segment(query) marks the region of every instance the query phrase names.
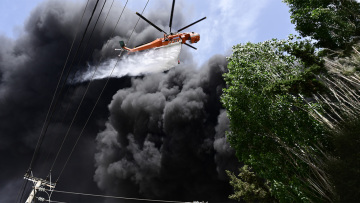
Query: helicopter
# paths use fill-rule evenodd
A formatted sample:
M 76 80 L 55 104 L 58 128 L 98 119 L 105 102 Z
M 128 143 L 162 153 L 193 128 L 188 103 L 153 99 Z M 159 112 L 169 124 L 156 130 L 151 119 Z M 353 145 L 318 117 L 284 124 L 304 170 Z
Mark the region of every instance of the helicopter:
M 122 49 L 131 53 L 132 52 L 136 52 L 155 48 L 155 49 L 172 46 L 180 44 L 184 44 L 196 50 L 198 49 L 185 42 L 189 41 L 192 45 L 192 43 L 197 43 L 200 39 L 200 35 L 197 33 L 193 32 L 179 33 L 183 30 L 201 21 L 206 19 L 206 17 L 205 17 L 190 24 L 180 29 L 175 33 L 171 32 L 173 16 L 175 3 L 175 0 L 173 0 L 171 12 L 169 25 L 170 29 L 170 33 L 168 33 L 163 30 L 157 26 L 149 20 L 140 14 L 141 13 L 136 12 L 137 15 L 155 28 L 159 31 L 164 33 L 164 37 L 162 38 L 158 38 L 153 41 L 137 47 L 132 48 L 132 49 L 127 47 L 123 41 L 119 41 L 120 45 Z

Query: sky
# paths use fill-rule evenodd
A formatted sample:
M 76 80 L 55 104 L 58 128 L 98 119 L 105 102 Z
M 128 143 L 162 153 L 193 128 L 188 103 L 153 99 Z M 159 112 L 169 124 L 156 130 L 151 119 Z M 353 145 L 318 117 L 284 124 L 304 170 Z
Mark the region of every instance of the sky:
M 181 64 L 167 71 L 143 75 L 129 75 L 119 78 L 112 78 L 86 128 L 57 188 L 61 190 L 134 197 L 189 201 L 198 200 L 229 201 L 227 197 L 231 191 L 224 170 L 235 171 L 238 164 L 234 152 L 226 141 L 225 133 L 229 122 L 220 101 L 220 96 L 225 85 L 222 75 L 226 70 L 227 62 L 224 56 L 229 56 L 232 46 L 239 43 L 258 42 L 275 38 L 282 39 L 295 32 L 290 20 L 287 6 L 279 0 L 213 0 L 205 1 L 177 0 L 174 13 L 173 31 L 206 16 L 207 19 L 185 30 L 200 33 L 200 41 L 194 45 L 197 51 L 183 45 L 180 56 Z M 76 29 L 74 22 L 79 20 L 86 1 L 40 0 L 1 0 L 0 5 L 0 131 L 0 158 L 5 164 L 0 165 L 0 183 L 0 202 L 13 202 L 21 185 L 22 177 L 30 161 L 49 105 Z M 65 89 L 51 123 L 34 170 L 36 176 L 45 177 L 63 137 L 69 131 L 69 137 L 53 171 L 54 177 L 58 174 L 85 121 L 107 78 L 102 78 L 93 82 L 83 98 L 87 83 L 64 83 Z M 83 54 L 88 58 L 71 55 L 77 64 L 70 72 L 72 76 L 89 70 L 90 66 L 97 65 L 98 58 L 104 58 L 108 62 L 118 55 L 114 51 L 120 39 L 125 40 L 138 19 L 134 12 L 141 12 L 147 0 L 130 0 L 114 39 L 109 36 L 125 1 L 116 0 L 116 4 L 102 32 L 95 32 Z M 167 31 L 172 0 L 150 0 L 144 16 Z M 135 44 L 147 42 L 163 35 L 141 20 L 130 43 Z M 54 200 L 70 202 L 102 202 L 95 199 L 72 199 L 66 196 L 54 196 Z M 89 18 L 96 1 L 92 1 L 85 18 Z M 74 113 L 79 111 L 70 131 L 68 127 Z M 84 104 L 78 109 L 78 104 L 84 98 Z M 108 9 L 106 3 L 104 11 Z
M 217 54 L 230 55 L 232 46 L 240 43 L 265 41 L 273 38 L 284 39 L 290 34 L 296 34 L 294 27 L 290 20 L 289 8 L 280 0 L 258 0 L 254 1 L 238 0 L 211 0 L 207 1 L 193 0 L 177 0 L 175 7 L 175 15 L 180 9 L 186 14 L 184 22 L 186 24 L 180 26 L 182 27 L 206 16 L 207 19 L 183 31 L 193 31 L 200 34 L 200 41 L 194 45 L 199 50 L 190 50 L 193 57 L 197 59 L 199 67 L 212 55 Z M 8 37 L 15 39 L 22 33 L 24 23 L 29 16 L 31 12 L 38 4 L 45 0 L 2 0 L 0 3 L 0 33 Z M 150 0 L 148 7 L 151 9 L 168 10 L 170 15 L 171 0 L 166 4 L 159 1 Z M 148 0 L 130 0 L 127 7 L 135 11 L 141 11 Z M 86 0 L 71 0 L 77 2 L 83 2 Z M 173 27 L 173 31 L 181 27 Z M 162 37 L 160 31 L 157 37 Z M 153 32 L 158 32 L 154 28 Z M 144 15 L 146 18 L 146 10 Z

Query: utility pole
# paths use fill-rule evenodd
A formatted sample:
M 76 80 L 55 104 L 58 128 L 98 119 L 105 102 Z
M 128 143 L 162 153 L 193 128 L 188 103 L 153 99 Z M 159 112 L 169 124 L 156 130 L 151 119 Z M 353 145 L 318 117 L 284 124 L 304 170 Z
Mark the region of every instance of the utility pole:
M 25 174 L 24 179 L 26 179 L 32 182 L 33 182 L 34 186 L 27 199 L 25 203 L 32 203 L 34 199 L 37 192 L 37 191 L 41 191 L 47 193 L 48 197 L 48 201 L 51 202 L 50 198 L 53 191 L 56 185 L 56 183 L 52 183 L 51 180 L 51 174 L 50 177 L 50 181 L 39 178 L 37 178 L 31 175 L 27 174 Z M 45 198 L 39 197 L 38 196 L 38 200 L 41 201 L 45 201 Z M 46 192 L 46 191 L 50 191 L 50 194 Z M 48 189 L 44 188 L 46 187 L 50 188 Z

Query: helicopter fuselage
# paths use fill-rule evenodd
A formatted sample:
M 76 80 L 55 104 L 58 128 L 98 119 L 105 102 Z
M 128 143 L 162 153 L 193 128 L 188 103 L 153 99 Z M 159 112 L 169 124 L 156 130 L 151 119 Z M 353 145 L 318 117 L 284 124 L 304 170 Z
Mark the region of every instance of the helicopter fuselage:
M 167 35 L 165 35 L 165 33 L 163 38 L 158 38 L 155 40 L 146 44 L 131 49 L 127 47 L 123 44 L 122 48 L 130 52 L 134 52 L 141 51 L 149 49 L 158 48 L 169 46 L 181 43 L 182 44 L 186 43 L 186 41 L 190 41 L 190 43 L 197 43 L 200 39 L 200 35 L 197 33 L 193 32 L 189 32 L 187 33 L 179 33 Z

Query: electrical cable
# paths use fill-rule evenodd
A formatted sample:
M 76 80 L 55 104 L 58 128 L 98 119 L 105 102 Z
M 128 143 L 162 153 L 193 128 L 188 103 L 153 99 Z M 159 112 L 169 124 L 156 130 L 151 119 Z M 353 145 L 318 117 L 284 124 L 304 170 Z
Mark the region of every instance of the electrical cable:
M 58 182 L 59 179 L 69 160 L 77 144 L 79 139 L 84 131 L 85 128 L 94 110 L 104 91 L 115 68 L 119 61 L 120 57 L 119 57 L 111 72 L 109 77 L 106 82 L 94 106 L 76 142 L 72 149 L 71 153 L 70 153 L 66 162 L 64 165 L 56 182 Z M 72 65 L 80 47 L 85 35 L 88 28 L 90 22 L 92 18 L 97 5 L 99 1 L 100 0 L 98 0 L 95 6 L 92 14 L 83 36 L 79 45 L 76 51 L 75 57 L 73 59 L 67 75 L 64 82 L 65 83 L 69 75 Z M 67 133 L 68 134 L 75 119 L 79 109 L 88 90 L 92 80 L 89 83 L 87 88 L 80 103 L 76 112 L 70 125 Z M 127 1 L 119 18 L 115 27 L 113 31 L 113 34 L 121 17 L 128 1 L 128 0 Z M 54 164 L 62 147 L 61 146 L 56 157 L 51 167 L 50 172 L 52 171 Z M 127 42 L 129 42 L 132 35 L 139 21 L 140 20 L 138 20 Z M 143 11 L 143 13 L 145 9 L 148 4 L 149 0 L 148 0 Z M 62 91 L 64 86 L 63 85 L 58 96 L 60 95 Z M 55 105 L 54 110 L 58 101 L 57 99 Z M 97 70 L 95 70 L 92 77 L 93 77 L 96 71 Z M 165 201 L 168 202 L 176 202 L 174 201 Z M 48 125 L 47 126 L 44 135 L 45 135 Z M 52 115 L 51 113 L 50 117 L 49 122 L 50 120 Z M 33 161 L 32 159 L 31 163 L 31 165 Z M 99 16 L 102 13 L 100 12 Z M 120 56 L 123 53 L 121 52 Z M 57 93 L 55 92 L 54 96 Z M 66 139 L 67 134 L 65 138 Z M 51 108 L 52 104 L 50 107 Z
M 40 148 L 44 134 L 43 134 L 51 109 L 56 96 L 56 93 L 58 89 L 61 82 L 62 77 L 64 72 L 70 55 L 77 36 L 79 29 L 81 23 L 82 23 L 84 15 L 88 5 L 89 1 L 90 0 L 88 0 L 86 5 L 84 9 L 80 20 L 78 25 L 69 51 L 64 65 L 61 73 L 55 90 L 49 107 L 39 136 L 36 146 L 34 150 L 33 155 L 26 173 L 28 173 L 30 172 L 34 161 Z M 21 202 L 28 181 L 25 181 L 25 182 L 19 192 L 16 201 L 19 199 L 19 194 L 21 194 L 19 202 L 20 201 Z
M 79 66 L 82 59 L 86 50 L 86 49 L 90 43 L 90 41 L 92 37 L 97 24 L 100 18 L 102 12 L 107 0 L 104 0 L 104 2 L 99 14 L 94 26 L 88 39 L 83 50 L 79 60 L 78 61 L 77 66 Z M 73 78 L 71 82 L 71 84 L 74 79 L 75 78 Z M 94 52 L 93 50 L 92 54 Z
M 67 131 L 64 137 L 61 145 L 57 153 L 52 165 L 51 164 L 50 172 L 50 174 L 58 157 L 67 138 L 71 129 L 72 126 L 78 113 L 82 103 L 85 97 L 85 94 L 84 94 L 76 111 L 71 122 Z M 100 17 L 102 11 L 106 2 L 106 0 L 105 0 L 102 8 L 96 21 L 96 23 L 90 35 L 90 39 L 95 29 L 97 23 Z M 88 89 L 89 85 L 88 84 L 86 91 L 87 93 Z M 95 11 L 96 7 L 95 5 L 94 11 Z M 89 41 L 87 41 L 87 43 L 88 45 Z M 99 0 L 97 2 L 98 4 Z M 92 13 L 94 14 L 94 12 Z M 87 48 L 87 44 L 86 46 Z
M 41 197 L 34 197 L 40 201 L 38 202 L 48 202 L 52 203 L 50 202 L 57 203 L 67 203 L 65 202 L 56 201 L 50 200 L 46 200 L 45 198 Z
M 45 119 L 39 138 L 28 169 L 27 172 L 28 174 L 32 169 L 32 168 L 34 161 L 41 146 L 42 142 L 47 130 L 53 114 L 57 105 L 58 101 L 58 97 L 59 97 L 65 84 L 70 72 L 72 65 L 84 38 L 92 18 L 96 9 L 99 0 L 96 3 L 91 16 L 85 30 L 81 40 L 75 54 L 75 56 L 73 59 L 67 75 L 64 81 L 63 85 L 57 98 L 57 99 L 55 99 L 57 91 L 59 88 L 60 83 L 67 64 L 70 55 L 78 33 L 80 25 L 81 24 L 87 7 L 89 2 L 89 0 L 88 0 L 78 26 L 77 27 L 76 33 L 74 38 L 69 52 L 58 82 L 56 89 L 53 95 L 52 100 Z M 17 201 L 19 197 L 20 192 L 21 194 L 20 202 L 22 198 L 27 184 L 27 180 L 22 186 L 18 194 Z M 102 8 L 103 9 L 105 4 L 106 0 L 105 0 L 104 4 Z M 54 107 L 53 106 L 54 101 L 56 101 Z M 113 1 L 111 5 L 112 7 L 114 0 Z M 100 12 L 99 16 L 102 13 Z M 104 23 L 107 20 L 105 19 Z M 103 24 L 102 28 L 105 25 Z M 94 29 L 91 34 L 92 35 Z M 106 19 L 108 16 L 107 14 Z M 111 7 L 109 10 L 110 11 Z M 95 28 L 96 24 L 94 27 Z
M 49 114 L 52 108 L 56 95 L 58 89 L 61 82 L 62 77 L 64 72 L 70 55 L 74 44 L 81 24 L 87 7 L 89 2 L 89 0 L 88 0 L 83 12 L 82 15 L 81 19 L 77 27 L 75 35 L 73 40 L 68 54 L 64 65 L 61 73 L 55 90 L 50 104 L 49 108 L 47 112 L 46 117 L 41 130 L 36 146 L 30 163 L 27 173 L 30 172 L 34 160 L 41 145 L 42 141 L 41 141 L 43 138 L 45 134 L 44 131 L 45 127 L 47 130 L 48 124 L 46 127 L 46 124 L 48 120 Z
M 82 54 L 77 65 L 79 65 L 84 53 L 92 37 L 97 24 L 100 18 L 102 12 L 107 0 L 105 0 L 98 16 L 91 32 L 90 36 L 85 44 L 86 44 L 83 52 L 82 53 Z M 60 148 L 61 148 L 65 141 L 67 137 L 67 133 L 65 137 L 64 137 Z M 63 97 L 66 97 L 66 95 L 69 91 L 70 86 L 65 93 L 65 96 Z M 47 161 L 50 155 L 50 150 L 46 159 L 46 161 Z M 66 111 L 67 113 L 70 104 L 69 104 L 67 109 Z M 63 119 L 62 122 L 63 123 L 65 119 L 65 115 Z M 57 159 L 57 158 L 58 157 L 54 158 Z M 59 152 L 57 155 L 58 156 Z
M 110 74 L 105 83 L 103 88 L 94 105 L 79 135 L 64 165 L 56 181 L 57 183 L 61 176 L 67 164 L 70 159 L 75 148 L 87 125 L 89 120 L 93 113 L 104 91 L 112 75 L 114 70 L 118 63 L 120 59 L 120 57 L 123 52 L 121 52 Z M 132 32 L 130 36 L 129 37 L 127 42 L 129 42 L 130 39 L 138 23 L 140 19 L 140 17 L 137 23 L 136 23 Z M 145 10 L 149 2 L 149 0 L 148 0 L 142 12 L 142 14 Z M 124 8 L 122 12 L 123 12 L 126 6 L 126 4 L 125 4 Z M 94 76 L 96 69 L 95 70 L 92 77 Z M 118 23 L 121 17 L 121 15 L 118 21 Z M 129 1 L 125 2 L 127 3 Z M 122 13 L 121 14 L 122 16 Z
M 71 64 L 65 78 L 62 86 L 56 99 L 55 100 L 55 104 L 51 112 L 50 117 L 47 124 L 41 140 L 40 141 L 40 147 L 44 138 L 48 128 L 50 124 L 51 119 L 54 113 L 59 101 L 59 98 L 65 86 L 70 73 L 73 66 L 74 61 L 78 54 L 78 52 L 81 46 L 87 32 L 89 26 L 94 14 L 96 9 L 99 2 L 99 0 L 97 0 L 91 15 L 84 32 L 82 36 L 81 40 L 76 50 L 75 55 L 72 60 Z
M 104 91 L 105 87 L 106 87 L 109 80 L 110 79 L 108 79 L 105 84 L 95 104 L 92 109 L 90 114 L 87 119 L 87 120 L 84 125 L 73 147 L 65 163 L 58 177 L 56 182 L 58 182 L 58 181 L 64 170 L 75 148 L 90 118 L 97 104 L 100 99 L 102 94 Z M 127 0 L 125 5 L 115 26 L 110 38 L 112 37 L 115 32 L 117 26 L 125 9 L 128 2 L 128 0 Z M 91 79 L 89 83 L 86 91 L 84 95 L 84 97 L 86 93 L 90 84 L 91 84 L 94 74 L 95 74 L 98 67 L 96 67 L 94 71 Z M 110 77 L 119 60 L 119 58 L 118 58 L 116 63 L 110 75 Z
M 53 201 L 51 199 L 50 202 L 57 203 L 67 203 L 65 202 Z M 47 202 L 49 202 L 48 200 Z
M 20 200 L 20 203 L 23 196 L 24 192 L 28 182 L 27 180 L 23 180 L 23 183 L 20 190 L 19 190 L 16 200 L 16 202 L 19 202 Z M 20 199 L 18 198 L 21 197 Z
M 32 169 L 33 164 L 39 150 L 41 146 L 46 133 L 48 128 L 53 114 L 59 100 L 59 97 L 70 72 L 74 59 L 75 58 L 84 38 L 92 18 L 98 4 L 99 0 L 97 0 L 91 16 L 86 27 L 79 45 L 76 51 L 75 56 L 73 59 L 67 75 L 65 79 L 64 83 L 57 97 L 56 96 L 57 91 L 63 75 L 67 63 L 77 35 L 79 29 L 77 29 L 76 34 L 74 38 L 69 52 L 65 63 L 63 68 L 55 91 L 46 116 L 39 138 L 28 169 L 26 173 L 29 173 Z M 79 28 L 84 16 L 87 7 L 89 2 L 89 0 L 88 1 L 84 10 L 80 21 L 78 27 Z M 20 200 L 21 201 L 26 187 L 26 183 L 22 190 L 22 194 Z M 55 104 L 51 111 L 51 107 L 53 106 L 53 104 L 55 100 Z M 50 110 L 51 112 L 49 117 L 49 114 Z
M 112 2 L 110 6 L 104 21 L 100 29 L 100 32 L 102 32 L 103 28 L 108 17 L 113 5 L 114 1 L 115 0 L 112 0 Z M 71 105 L 71 104 L 70 102 L 67 106 L 63 117 L 61 123 L 64 123 L 67 113 Z M 53 139 L 51 144 L 51 148 L 49 149 L 53 149 L 54 148 L 55 140 L 56 139 Z M 45 162 L 47 162 L 50 156 L 51 152 L 52 151 L 49 151 L 46 159 Z M 67 90 L 66 89 L 65 94 L 69 92 L 70 86 L 69 86 Z M 95 50 L 93 50 L 88 59 L 89 61 L 90 56 L 93 55 L 94 51 Z M 74 77 L 70 83 L 71 85 L 74 80 Z M 105 4 L 106 3 L 104 3 L 103 8 Z M 96 25 L 97 24 L 95 24 L 94 29 Z M 67 95 L 63 96 L 66 97 L 66 96 Z M 100 18 L 100 15 L 99 16 Z
M 134 198 L 125 197 L 117 196 L 103 195 L 91 194 L 85 193 L 73 192 L 65 191 L 55 190 L 51 190 L 54 192 L 66 194 L 78 195 L 87 196 L 97 197 L 108 198 L 116 199 L 133 200 L 140 201 L 157 202 L 174 203 L 190 203 L 188 202 L 179 201 L 163 200 L 148 199 Z M 49 190 L 45 189 L 48 191 L 51 191 Z
M 103 28 L 108 17 L 114 2 L 114 0 L 113 0 L 108 11 L 104 21 L 100 29 L 100 33 L 102 32 Z M 88 40 L 86 47 L 83 49 L 85 50 L 86 49 L 88 44 L 91 39 L 93 32 L 100 17 L 100 15 L 99 15 L 94 27 L 93 28 L 91 35 Z M 63 120 L 64 121 L 66 115 L 70 107 L 70 103 L 69 103 L 66 109 L 65 114 Z M 85 52 L 86 51 L 83 51 L 83 52 L 77 65 L 79 66 L 81 60 Z M 90 56 L 92 56 L 95 50 L 96 49 L 94 49 L 89 56 L 87 60 L 88 62 L 90 58 Z M 75 79 L 75 78 L 74 76 L 70 82 L 70 84 L 74 84 L 73 83 Z M 67 90 L 66 89 L 65 93 L 65 95 L 68 91 L 69 93 L 70 85 Z M 104 3 L 102 8 L 101 11 L 103 10 L 105 3 Z M 63 96 L 66 97 L 66 96 L 67 95 Z M 105 1 L 106 3 L 106 0 Z M 101 62 L 101 59 L 100 60 Z

